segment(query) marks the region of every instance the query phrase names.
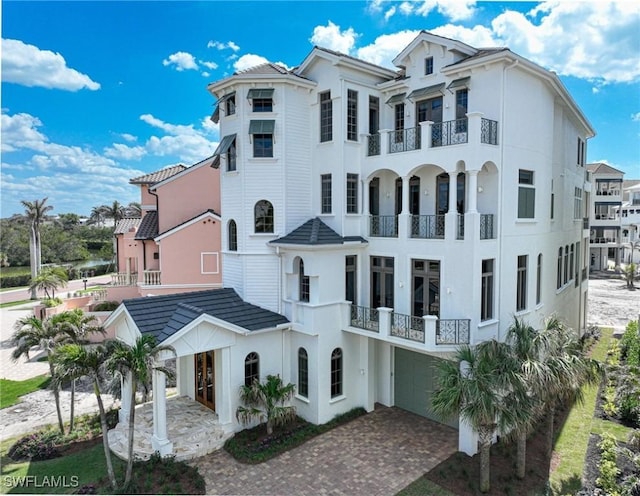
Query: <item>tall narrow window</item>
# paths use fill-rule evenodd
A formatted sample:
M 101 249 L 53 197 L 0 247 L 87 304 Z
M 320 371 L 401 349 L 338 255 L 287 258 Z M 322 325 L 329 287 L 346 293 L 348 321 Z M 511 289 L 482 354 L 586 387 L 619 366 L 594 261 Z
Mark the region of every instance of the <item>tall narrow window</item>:
M 574 190 L 574 219 L 582 219 L 582 213 L 583 209 L 582 204 L 582 195 L 583 191 L 581 188 L 575 187 Z
M 309 397 L 308 396 L 308 355 L 306 349 L 301 347 L 298 351 L 298 381 L 297 394 L 305 398 Z
M 235 171 L 237 166 L 237 162 L 236 160 L 237 156 L 236 143 L 235 137 L 229 147 L 225 156 L 227 165 L 227 171 Z
M 564 250 L 564 257 L 563 284 L 567 283 L 569 279 L 568 277 L 569 271 L 569 246 L 567 245 Z
M 394 308 L 394 258 L 390 257 L 371 257 L 371 308 L 383 307 Z
M 332 103 L 330 90 L 319 94 L 320 102 L 320 142 L 332 141 Z
M 578 137 L 577 140 L 577 164 L 580 166 L 584 166 L 585 160 L 585 141 Z
M 526 309 L 527 305 L 527 255 L 523 255 L 517 257 L 517 277 L 516 300 L 516 311 L 521 311 Z
M 466 115 L 468 111 L 468 92 L 467 88 L 456 91 L 456 133 L 467 133 L 467 117 Z
M 358 174 L 347 173 L 346 194 L 346 213 L 354 214 L 358 214 Z
M 439 316 L 440 280 L 440 261 L 436 260 L 422 260 L 414 259 L 412 262 L 412 298 L 411 311 L 412 316 L 421 317 L 427 315 L 432 315 Z
M 251 352 L 246 356 L 245 361 L 245 386 L 251 386 L 255 380 L 259 380 L 259 355 L 255 352 Z
M 410 214 L 415 215 L 420 215 L 420 178 L 416 176 L 411 176 L 409 184 L 409 206 Z
M 228 222 L 228 247 L 229 251 L 237 251 L 238 248 L 237 243 L 237 227 L 236 223 L 233 219 Z
M 434 70 L 433 63 L 433 57 L 429 57 L 425 58 L 425 75 L 429 75 L 433 74 Z
M 535 217 L 535 199 L 534 176 L 534 171 L 519 169 L 519 176 L 518 201 L 518 218 L 523 219 L 531 219 Z
M 225 103 L 225 112 L 227 116 L 234 114 L 235 114 L 236 110 L 235 92 L 226 98 Z
M 375 134 L 379 132 L 380 101 L 378 97 L 373 96 L 369 96 L 369 134 Z
M 357 256 L 355 255 L 345 256 L 345 300 L 357 305 Z
M 536 303 L 538 306 L 541 302 L 542 290 L 542 254 L 539 254 L 537 258 L 536 286 Z
M 321 174 L 321 214 L 330 214 L 332 211 L 332 178 L 331 174 Z
M 394 128 L 396 131 L 400 131 L 404 130 L 405 124 L 404 113 L 405 115 L 405 103 L 397 103 L 394 108 Z
M 274 233 L 274 213 L 272 204 L 269 201 L 261 200 L 256 203 L 254 210 L 255 222 L 255 233 Z
M 580 281 L 580 262 L 581 258 L 580 242 L 576 242 L 575 249 L 575 286 L 577 287 Z
M 563 286 L 562 280 L 562 276 L 563 254 L 563 250 L 561 246 L 558 251 L 557 264 L 557 289 L 559 289 Z
M 331 357 L 331 376 L 330 378 L 331 382 L 330 389 L 331 399 L 343 395 L 343 368 L 342 351 L 340 347 L 333 350 Z
M 494 259 L 488 259 L 486 260 L 482 260 L 482 270 L 481 293 L 481 321 L 484 321 L 493 319 L 494 312 L 493 308 L 494 308 Z
M 574 263 L 575 255 L 574 251 L 575 247 L 574 244 L 570 244 L 569 265 L 569 279 L 570 281 L 573 277 L 574 271 Z
M 347 140 L 353 141 L 357 141 L 358 129 L 358 115 L 357 111 L 358 103 L 358 92 L 354 90 L 347 90 Z
M 310 292 L 310 283 L 309 276 L 304 274 L 304 264 L 302 259 L 300 259 L 299 264 L 299 300 L 303 302 L 309 302 Z

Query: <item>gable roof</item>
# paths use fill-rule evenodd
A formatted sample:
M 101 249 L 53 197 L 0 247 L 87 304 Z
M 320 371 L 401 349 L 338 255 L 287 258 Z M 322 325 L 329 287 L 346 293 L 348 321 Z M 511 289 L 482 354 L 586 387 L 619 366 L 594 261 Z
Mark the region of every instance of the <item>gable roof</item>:
M 153 296 L 124 300 L 122 303 L 140 331 L 143 335 L 148 334 L 156 337 L 157 342 L 161 343 L 181 329 L 186 325 L 204 314 L 224 321 L 250 331 L 269 329 L 289 322 L 284 316 L 249 303 L 243 301 L 233 289 L 229 288 L 218 289 L 187 293 Z
M 158 241 L 162 238 L 170 235 L 182 229 L 187 226 L 197 222 L 203 218 L 208 217 L 213 217 L 219 222 L 221 222 L 221 216 L 212 209 L 209 209 L 189 219 L 184 221 L 177 225 L 155 236 L 155 241 Z
M 166 177 L 155 182 L 149 189 L 154 191 L 168 183 L 192 172 L 203 166 L 207 165 L 211 165 L 213 155 L 212 155 L 188 167 L 184 166 L 182 170 L 177 171 L 170 175 Z
M 123 234 L 131 231 L 131 229 L 138 229 L 142 220 L 141 218 L 138 217 L 134 218 L 127 218 L 121 219 L 117 222 L 114 230 L 114 234 Z
M 143 217 L 138 230 L 134 239 L 139 240 L 144 240 L 153 239 L 158 233 L 158 218 L 157 211 L 148 211 L 144 217 Z
M 601 174 L 624 174 L 624 172 L 614 168 L 607 164 L 603 163 L 594 163 L 590 164 L 587 164 L 587 170 L 592 173 Z
M 139 176 L 135 178 L 130 179 L 129 184 L 154 184 L 158 182 L 168 178 L 182 171 L 188 167 L 182 164 L 177 164 L 145 175 Z
M 314 246 L 315 245 L 340 245 L 346 242 L 367 242 L 362 238 L 358 236 L 343 237 L 328 226 L 318 217 L 309 220 L 288 234 L 275 240 L 270 241 L 271 244 L 283 244 L 306 245 Z

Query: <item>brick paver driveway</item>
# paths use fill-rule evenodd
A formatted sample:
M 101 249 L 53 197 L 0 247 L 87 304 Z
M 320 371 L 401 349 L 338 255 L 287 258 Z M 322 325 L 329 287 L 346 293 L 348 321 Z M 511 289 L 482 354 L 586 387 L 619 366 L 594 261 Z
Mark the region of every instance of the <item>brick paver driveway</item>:
M 344 495 L 353 496 L 392 495 L 457 451 L 458 431 L 397 408 L 377 407 L 375 411 L 317 437 L 302 445 L 267 462 L 256 465 L 246 465 L 237 462 L 223 450 L 192 461 L 206 480 L 207 494 L 236 495 Z

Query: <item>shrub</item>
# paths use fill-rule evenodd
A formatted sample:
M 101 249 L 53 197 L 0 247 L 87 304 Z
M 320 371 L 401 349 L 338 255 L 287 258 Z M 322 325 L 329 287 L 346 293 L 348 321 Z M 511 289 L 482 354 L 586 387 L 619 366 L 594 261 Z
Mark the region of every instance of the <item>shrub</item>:
M 608 433 L 604 433 L 598 446 L 601 451 L 601 458 L 599 464 L 599 471 L 600 475 L 596 480 L 596 485 L 605 491 L 608 496 L 616 496 L 620 495 L 620 489 L 616 479 L 620 474 L 620 470 L 617 466 L 617 444 L 614 436 Z
M 93 307 L 93 311 L 97 312 L 101 312 L 112 311 L 116 309 L 119 305 L 120 304 L 116 301 L 106 301 L 98 303 Z
M 53 298 L 44 299 L 42 302 L 43 303 L 45 307 L 49 308 L 57 306 L 61 304 L 62 304 L 62 302 L 61 298 L 57 297 Z
M 620 349 L 621 359 L 628 365 L 636 366 L 640 367 L 640 336 L 638 333 L 638 321 L 630 321 L 627 326 L 625 332 L 620 340 Z
M 57 446 L 62 437 L 60 433 L 53 431 L 41 431 L 28 435 L 21 438 L 9 449 L 8 456 L 15 461 L 30 460 L 47 460 L 59 456 L 59 452 Z

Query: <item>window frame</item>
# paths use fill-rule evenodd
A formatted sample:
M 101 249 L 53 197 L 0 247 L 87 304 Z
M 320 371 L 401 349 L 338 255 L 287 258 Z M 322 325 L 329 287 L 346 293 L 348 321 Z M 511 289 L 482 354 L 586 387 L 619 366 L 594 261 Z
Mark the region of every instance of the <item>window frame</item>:
M 342 350 L 339 346 L 332 351 L 330 365 L 330 396 L 332 399 L 343 395 L 343 355 Z
M 331 98 L 331 93 L 330 90 L 319 93 L 320 115 L 320 143 L 332 141 L 333 115 L 333 102 Z
M 519 312 L 527 309 L 527 282 L 528 260 L 528 255 L 519 255 L 517 258 L 517 266 L 516 289 L 516 311 Z
M 322 214 L 332 214 L 332 174 L 328 174 L 321 174 L 321 196 L 320 200 L 321 206 L 321 210 L 320 208 Z
M 359 214 L 359 197 L 358 193 L 359 187 L 359 175 L 352 173 L 347 173 L 346 182 L 346 200 L 345 205 L 347 214 Z
M 434 61 L 433 56 L 430 56 L 425 58 L 424 73 L 426 75 L 432 75 L 434 72 Z
M 258 352 L 251 352 L 246 355 L 244 362 L 245 370 L 245 386 L 250 387 L 255 379 L 260 380 L 260 360 Z
M 346 137 L 348 141 L 358 141 L 358 91 L 351 89 L 347 89 L 347 121 L 346 125 L 347 129 L 347 133 Z
M 534 171 L 526 169 L 519 169 L 518 178 L 518 200 L 517 219 L 535 219 L 535 194 Z
M 254 206 L 254 233 L 261 234 L 270 234 L 274 233 L 275 224 L 273 204 L 269 201 L 264 199 L 258 201 Z M 267 209 L 265 213 L 258 215 L 258 208 L 260 204 L 263 204 L 266 209 Z M 264 227 L 258 228 L 258 223 L 259 219 L 264 219 Z
M 273 134 L 260 133 L 252 135 L 253 149 L 253 158 L 273 158 L 273 150 L 274 146 Z
M 480 319 L 482 322 L 494 319 L 494 289 L 495 275 L 494 271 L 495 263 L 495 259 L 483 259 L 481 262 L 481 312 Z
M 227 230 L 228 238 L 227 243 L 228 241 L 228 251 L 238 251 L 237 228 L 237 224 L 234 219 L 230 219 L 228 223 Z
M 308 398 L 309 394 L 309 384 L 308 361 L 308 353 L 304 347 L 300 347 L 298 350 L 298 375 L 297 394 L 304 398 Z
M 345 300 L 350 302 L 355 305 L 357 304 L 357 255 L 345 255 Z M 349 289 L 352 288 L 353 295 L 351 295 Z
M 542 253 L 539 253 L 537 258 L 536 281 L 536 305 L 540 304 L 542 300 L 542 267 L 543 257 Z
M 310 280 L 309 276 L 304 274 L 304 263 L 302 258 L 300 258 L 298 263 L 299 285 L 299 302 L 310 302 Z

